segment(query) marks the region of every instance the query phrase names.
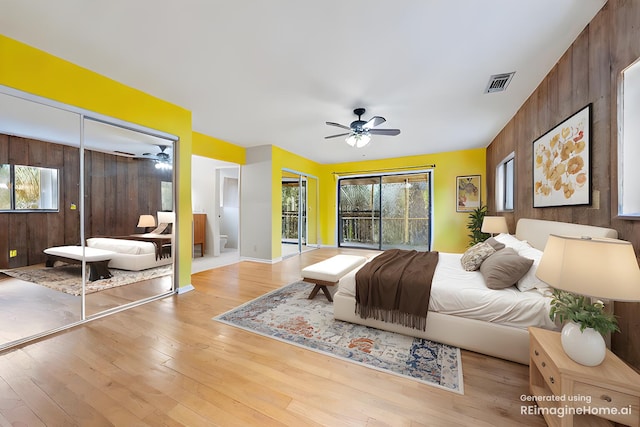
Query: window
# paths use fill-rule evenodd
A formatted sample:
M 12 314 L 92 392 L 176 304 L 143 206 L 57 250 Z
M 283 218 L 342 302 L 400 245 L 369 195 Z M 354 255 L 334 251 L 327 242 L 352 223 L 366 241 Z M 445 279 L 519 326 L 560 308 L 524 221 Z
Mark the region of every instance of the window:
M 0 166 L 0 210 L 30 211 L 37 210 L 55 211 L 58 210 L 58 201 L 59 197 L 58 186 L 58 170 L 56 169 L 29 166 L 4 164 Z
M 635 218 L 640 217 L 640 170 L 635 163 L 640 156 L 640 145 L 638 141 L 640 137 L 640 123 L 638 119 L 640 112 L 640 59 L 622 72 L 621 103 L 622 111 L 619 115 L 621 121 L 618 150 L 618 216 Z
M 431 172 L 422 172 L 418 173 L 381 175 L 339 179 L 338 223 L 340 247 L 360 247 L 384 250 L 394 248 L 405 249 L 430 250 L 431 232 Z
M 515 186 L 514 159 L 514 153 L 510 153 L 497 167 L 496 172 L 496 205 L 498 211 L 510 211 L 514 210 L 514 191 Z

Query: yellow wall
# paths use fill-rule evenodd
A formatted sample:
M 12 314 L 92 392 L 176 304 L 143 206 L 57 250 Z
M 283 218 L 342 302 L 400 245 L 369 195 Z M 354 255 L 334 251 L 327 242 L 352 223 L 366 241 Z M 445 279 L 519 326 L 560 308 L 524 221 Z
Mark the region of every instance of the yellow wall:
M 179 240 L 178 280 L 180 287 L 190 283 L 191 257 L 191 159 L 192 142 L 191 112 L 175 105 L 154 97 L 7 37 L 0 35 L 0 84 L 43 97 L 175 135 L 179 137 L 178 150 L 179 163 L 177 169 L 179 228 L 179 235 L 187 237 Z
M 180 138 L 177 174 L 180 236 L 191 236 L 191 155 L 194 154 L 245 165 L 245 149 L 213 137 L 192 131 L 189 111 L 26 45 L 0 35 L 0 84 L 109 116 L 176 135 Z M 433 175 L 434 185 L 434 250 L 449 252 L 462 252 L 468 244 L 466 225 L 468 214 L 456 212 L 455 177 L 461 175 L 482 174 L 482 195 L 486 194 L 484 176 L 487 150 L 481 149 L 379 160 L 322 165 L 274 146 L 272 150 L 272 259 L 281 257 L 281 178 L 283 169 L 290 169 L 318 178 L 320 234 L 319 241 L 324 245 L 336 245 L 336 193 L 337 177 L 331 172 L 346 172 L 399 168 L 430 164 L 437 164 Z M 180 286 L 190 284 L 191 254 L 190 237 L 180 238 L 179 281 Z
M 433 243 L 432 250 L 454 253 L 463 252 L 468 246 L 469 240 L 466 226 L 469 214 L 456 212 L 456 176 L 467 175 L 482 175 L 481 188 L 482 203 L 486 204 L 485 174 L 486 154 L 486 148 L 476 149 L 388 159 L 326 165 L 322 165 L 321 181 L 321 219 L 322 241 L 329 245 L 336 245 L 337 197 L 337 176 L 332 172 L 342 172 L 342 176 L 359 171 L 370 171 L 390 169 L 400 169 L 424 165 L 435 164 L 433 171 Z
M 193 147 L 192 154 L 224 161 L 240 164 L 246 164 L 246 148 L 235 145 L 217 138 L 202 134 L 194 131 L 192 135 L 193 143 Z

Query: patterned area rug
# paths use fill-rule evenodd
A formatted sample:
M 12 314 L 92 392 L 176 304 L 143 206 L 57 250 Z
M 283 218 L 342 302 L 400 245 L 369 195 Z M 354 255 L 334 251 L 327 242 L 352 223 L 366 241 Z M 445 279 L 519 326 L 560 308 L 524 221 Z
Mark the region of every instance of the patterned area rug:
M 63 264 L 56 262 L 55 267 L 49 268 L 32 268 L 32 267 L 9 270 L 4 270 L 3 273 L 12 277 L 40 285 L 76 296 L 80 296 L 82 291 L 81 274 L 82 269 L 81 265 Z M 98 280 L 91 282 L 87 282 L 85 293 L 88 294 L 145 280 L 166 276 L 172 273 L 172 266 L 168 265 L 140 271 L 128 271 L 116 269 L 109 269 L 113 276 L 112 278 Z M 87 278 L 89 277 L 87 268 Z
M 292 344 L 340 358 L 382 371 L 406 377 L 434 386 L 462 394 L 463 389 L 460 349 L 427 340 L 402 335 L 341 321 L 333 320 L 333 305 L 321 293 L 312 300 L 306 299 L 314 285 L 302 282 L 296 282 L 274 291 L 218 316 L 214 320 Z

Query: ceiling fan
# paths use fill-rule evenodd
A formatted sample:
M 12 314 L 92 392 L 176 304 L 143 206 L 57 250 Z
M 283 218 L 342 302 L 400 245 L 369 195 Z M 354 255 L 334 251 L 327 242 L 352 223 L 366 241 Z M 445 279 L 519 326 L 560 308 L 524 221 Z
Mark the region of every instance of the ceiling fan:
M 349 126 L 342 125 L 334 122 L 326 122 L 327 125 L 338 127 L 350 131 L 343 133 L 324 137 L 327 139 L 346 136 L 348 137 L 344 140 L 351 146 L 355 146 L 357 148 L 361 148 L 367 145 L 371 139 L 371 135 L 380 135 L 395 136 L 401 133 L 399 129 L 373 129 L 377 126 L 385 122 L 385 118 L 379 116 L 375 116 L 367 121 L 362 120 L 361 116 L 366 112 L 365 108 L 354 108 L 354 114 L 358 116 L 358 120 L 353 121 Z
M 166 145 L 158 145 L 160 152 L 156 153 L 143 153 L 143 156 L 153 159 L 156 163 L 156 169 L 172 169 L 171 155 L 164 151 L 169 147 Z

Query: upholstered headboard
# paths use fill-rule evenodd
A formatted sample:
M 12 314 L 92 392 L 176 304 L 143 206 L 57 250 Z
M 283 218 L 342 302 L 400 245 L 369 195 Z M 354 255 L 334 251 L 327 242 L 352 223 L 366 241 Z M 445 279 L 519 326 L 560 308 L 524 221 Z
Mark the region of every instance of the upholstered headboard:
M 169 223 L 173 224 L 175 221 L 175 212 L 170 212 L 158 211 L 157 213 L 157 217 L 158 223 Z
M 572 236 L 583 236 L 598 237 L 617 238 L 618 234 L 616 230 L 608 228 L 586 225 L 535 219 L 521 218 L 517 223 L 515 236 L 521 240 L 525 240 L 532 246 L 540 250 L 544 250 L 549 234 Z

